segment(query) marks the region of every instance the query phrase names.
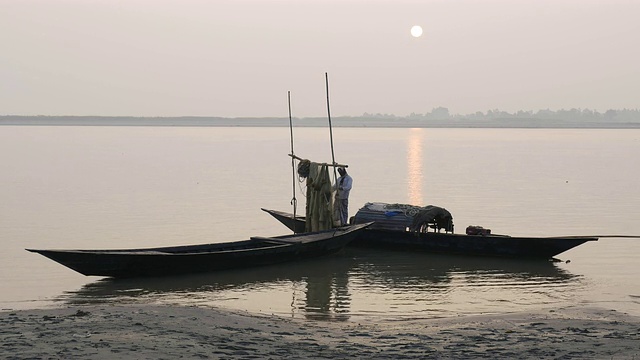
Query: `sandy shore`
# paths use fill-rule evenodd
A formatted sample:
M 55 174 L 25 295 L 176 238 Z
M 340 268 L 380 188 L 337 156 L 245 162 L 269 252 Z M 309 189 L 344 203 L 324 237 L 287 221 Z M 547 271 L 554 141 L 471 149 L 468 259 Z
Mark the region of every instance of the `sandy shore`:
M 607 310 L 570 308 L 533 313 L 518 313 L 495 316 L 490 315 L 426 320 L 383 321 L 372 324 L 284 319 L 280 317 L 254 315 L 207 308 L 148 306 L 84 306 L 59 309 L 0 312 L 0 358 L 7 359 L 135 359 L 215 359 L 220 358 L 257 359 L 356 358 L 379 359 L 467 359 L 472 358 L 539 359 L 640 359 L 640 318 Z

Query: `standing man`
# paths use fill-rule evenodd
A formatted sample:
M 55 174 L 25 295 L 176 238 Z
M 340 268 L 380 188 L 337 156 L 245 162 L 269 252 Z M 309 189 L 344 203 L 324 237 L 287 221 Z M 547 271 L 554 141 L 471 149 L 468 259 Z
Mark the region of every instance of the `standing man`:
M 338 172 L 341 176 L 337 179 L 337 183 L 336 185 L 337 189 L 336 200 L 339 202 L 338 207 L 340 218 L 341 227 L 348 224 L 348 200 L 353 181 L 351 176 L 348 175 L 346 169 L 342 167 L 338 168 Z

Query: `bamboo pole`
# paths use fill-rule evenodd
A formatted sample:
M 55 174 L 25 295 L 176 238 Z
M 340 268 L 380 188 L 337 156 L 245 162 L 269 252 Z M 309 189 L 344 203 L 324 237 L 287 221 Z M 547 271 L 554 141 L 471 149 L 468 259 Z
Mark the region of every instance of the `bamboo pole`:
M 348 165 L 344 164 L 334 163 L 333 164 L 327 163 L 317 163 L 320 165 L 324 165 L 336 167 L 341 167 L 348 168 Z M 308 160 L 299 157 L 293 154 L 288 154 L 288 156 L 301 161 Z
M 326 95 L 327 99 L 327 103 L 328 119 L 330 134 L 330 140 L 332 159 L 332 164 L 334 164 L 333 170 L 334 176 L 334 181 L 337 187 L 337 180 L 336 165 L 334 149 L 333 137 L 332 130 L 332 126 L 330 110 L 329 93 L 329 89 L 328 74 L 326 71 L 325 73 Z
M 588 238 L 636 238 L 640 239 L 640 235 L 570 235 L 566 236 L 562 236 L 544 237 L 548 239 L 565 238 L 573 238 L 577 239 Z
M 296 217 L 297 206 L 296 191 L 296 175 L 295 162 L 295 158 L 292 157 L 291 161 L 292 169 L 292 190 L 293 196 L 291 202 L 292 207 L 293 205 L 293 219 L 297 218 Z M 291 99 L 290 92 L 289 90 L 287 95 L 288 99 L 289 121 L 290 129 L 291 151 L 292 156 L 294 153 L 294 143 L 293 134 L 291 104 Z M 294 226 L 294 235 L 296 232 Z

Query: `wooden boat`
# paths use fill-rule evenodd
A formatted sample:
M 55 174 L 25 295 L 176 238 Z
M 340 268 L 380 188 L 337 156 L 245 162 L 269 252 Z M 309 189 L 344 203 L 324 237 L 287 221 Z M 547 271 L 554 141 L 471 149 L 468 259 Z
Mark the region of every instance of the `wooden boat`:
M 576 236 L 554 237 L 521 237 L 491 234 L 489 230 L 478 227 L 470 227 L 473 232 L 462 234 L 454 234 L 452 219 L 441 218 L 423 219 L 423 223 L 413 224 L 416 217 L 406 214 L 393 214 L 393 211 L 374 211 L 368 208 L 368 203 L 350 220 L 354 224 L 364 221 L 375 221 L 373 225 L 361 232 L 348 246 L 383 247 L 396 249 L 479 256 L 498 256 L 498 257 L 551 259 L 555 256 L 575 247 L 590 241 L 597 241 L 598 237 Z M 275 210 L 262 209 L 294 231 L 304 231 L 306 218 Z M 440 228 L 451 229 L 446 232 L 439 232 Z
M 465 234 L 454 234 L 453 217 L 446 209 L 430 205 L 422 207 L 400 204 L 366 203 L 350 221 L 351 224 L 374 223 L 358 235 L 351 245 L 373 247 L 389 247 L 397 249 L 417 250 L 455 254 L 525 258 L 544 258 L 549 259 L 563 252 L 589 241 L 597 241 L 598 237 L 515 237 L 491 234 L 489 230 L 478 227 L 470 226 Z M 296 233 L 305 233 L 307 217 L 296 215 L 297 202 L 295 192 L 296 177 L 307 178 L 307 186 L 313 180 L 313 186 L 307 187 L 307 199 L 318 197 L 323 201 L 313 201 L 313 205 L 307 202 L 306 213 L 309 218 L 310 228 L 314 228 L 315 223 L 320 221 L 311 214 L 324 214 L 320 217 L 325 220 L 332 218 L 326 215 L 325 209 L 320 207 L 316 209 L 317 204 L 330 204 L 326 200 L 334 195 L 329 195 L 322 176 L 310 180 L 309 161 L 295 155 L 293 147 L 293 130 L 290 101 L 289 99 L 289 113 L 291 137 L 291 152 L 293 176 L 294 180 L 292 205 L 294 210 L 294 215 L 276 210 L 263 209 Z M 331 136 L 332 163 L 316 163 L 316 166 L 348 167 L 336 162 L 333 150 L 333 140 Z M 325 72 L 327 93 L 327 108 L 329 108 L 328 76 Z M 299 161 L 297 175 L 295 161 Z M 329 115 L 329 128 L 331 133 L 331 119 Z M 317 170 L 315 174 L 322 174 L 323 170 Z M 336 186 L 329 184 L 332 190 Z M 337 184 L 336 178 L 332 184 Z
M 208 272 L 219 270 L 260 266 L 297 260 L 331 254 L 340 251 L 371 223 L 365 223 L 316 232 L 269 237 L 253 237 L 248 240 L 233 242 L 197 245 L 118 250 L 44 250 L 26 249 L 32 252 L 38 253 L 82 274 L 89 276 L 102 276 L 118 278 L 161 276 Z

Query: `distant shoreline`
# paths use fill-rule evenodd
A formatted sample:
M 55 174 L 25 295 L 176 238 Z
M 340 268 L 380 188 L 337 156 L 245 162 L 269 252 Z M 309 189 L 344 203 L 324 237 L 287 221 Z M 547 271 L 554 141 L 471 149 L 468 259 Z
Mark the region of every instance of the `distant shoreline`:
M 458 118 L 446 119 L 370 118 L 362 117 L 333 117 L 332 122 L 332 127 L 377 128 L 547 128 L 570 129 L 640 129 L 640 122 L 627 122 L 543 119 L 513 119 L 507 118 L 484 120 Z M 289 127 L 289 118 L 230 118 L 208 117 L 118 117 L 96 116 L 0 116 L 0 125 L 11 126 L 162 126 L 193 127 Z M 294 127 L 327 127 L 329 121 L 325 118 L 293 118 Z

